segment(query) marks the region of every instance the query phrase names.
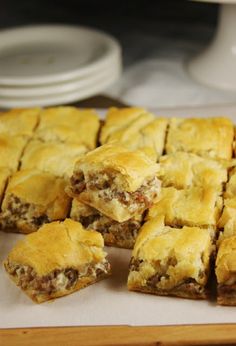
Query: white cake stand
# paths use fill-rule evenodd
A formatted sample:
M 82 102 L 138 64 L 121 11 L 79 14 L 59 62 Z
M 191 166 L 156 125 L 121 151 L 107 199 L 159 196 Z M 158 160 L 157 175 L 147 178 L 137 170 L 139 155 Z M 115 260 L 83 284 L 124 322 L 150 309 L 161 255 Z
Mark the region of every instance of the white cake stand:
M 194 58 L 188 63 L 187 68 L 191 76 L 198 81 L 206 85 L 227 90 L 236 90 L 236 0 L 200 0 L 198 1 L 216 2 L 221 4 L 220 7 L 219 20 L 217 30 L 214 39 L 204 52 Z

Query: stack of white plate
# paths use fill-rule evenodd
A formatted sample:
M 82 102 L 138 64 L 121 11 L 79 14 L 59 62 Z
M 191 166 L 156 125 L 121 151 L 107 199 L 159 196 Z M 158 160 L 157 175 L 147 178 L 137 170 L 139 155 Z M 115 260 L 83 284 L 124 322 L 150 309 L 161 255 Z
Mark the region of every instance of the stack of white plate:
M 62 104 L 80 100 L 98 93 L 104 90 L 110 85 L 120 76 L 121 70 L 121 49 L 117 41 L 108 35 L 98 31 L 82 27 L 72 26 L 49 25 L 45 26 L 33 26 L 0 31 L 0 107 L 8 108 L 17 107 L 47 106 L 51 105 Z

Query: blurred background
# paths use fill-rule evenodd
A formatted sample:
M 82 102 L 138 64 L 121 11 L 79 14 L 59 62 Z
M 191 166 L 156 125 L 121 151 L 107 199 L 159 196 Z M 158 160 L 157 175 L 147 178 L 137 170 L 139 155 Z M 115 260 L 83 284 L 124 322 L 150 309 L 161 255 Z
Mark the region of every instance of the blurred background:
M 153 107 L 172 107 L 186 105 L 219 104 L 235 102 L 235 93 L 215 89 L 204 86 L 191 79 L 186 71 L 185 64 L 193 56 L 209 44 L 215 32 L 218 14 L 218 4 L 177 0 L 177 1 L 135 0 L 119 1 L 98 0 L 63 0 L 59 1 L 1 0 L 0 27 L 5 28 L 33 24 L 54 23 L 84 25 L 100 29 L 109 33 L 118 39 L 121 44 L 123 52 L 123 73 L 121 78 L 107 90 L 103 93 L 118 98 L 129 104 L 135 104 Z

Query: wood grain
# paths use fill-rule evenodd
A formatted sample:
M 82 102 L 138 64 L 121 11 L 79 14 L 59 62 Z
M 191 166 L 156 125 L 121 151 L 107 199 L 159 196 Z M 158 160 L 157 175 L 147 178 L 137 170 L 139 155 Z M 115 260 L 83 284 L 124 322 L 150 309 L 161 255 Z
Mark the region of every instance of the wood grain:
M 53 345 L 62 346 L 106 346 L 111 345 L 115 346 L 119 345 L 156 346 L 179 346 L 192 345 L 196 346 L 225 345 L 236 345 L 236 324 L 219 324 L 215 325 L 176 326 L 146 327 L 114 326 L 107 327 L 105 326 L 99 327 L 74 327 L 52 328 L 4 329 L 0 330 L 0 346 L 19 346 L 28 345 L 32 346 L 45 345 L 49 346 Z

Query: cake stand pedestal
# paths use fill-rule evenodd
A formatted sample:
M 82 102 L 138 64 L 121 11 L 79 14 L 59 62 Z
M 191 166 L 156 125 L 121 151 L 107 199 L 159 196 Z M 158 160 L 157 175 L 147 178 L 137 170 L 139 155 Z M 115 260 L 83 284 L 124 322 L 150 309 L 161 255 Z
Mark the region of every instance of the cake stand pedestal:
M 202 83 L 209 86 L 227 90 L 232 90 L 236 91 L 236 1 L 230 0 L 227 1 L 219 0 L 221 4 L 220 7 L 219 20 L 217 30 L 214 38 L 210 45 L 200 54 L 191 60 L 187 65 L 188 72 L 193 78 Z

